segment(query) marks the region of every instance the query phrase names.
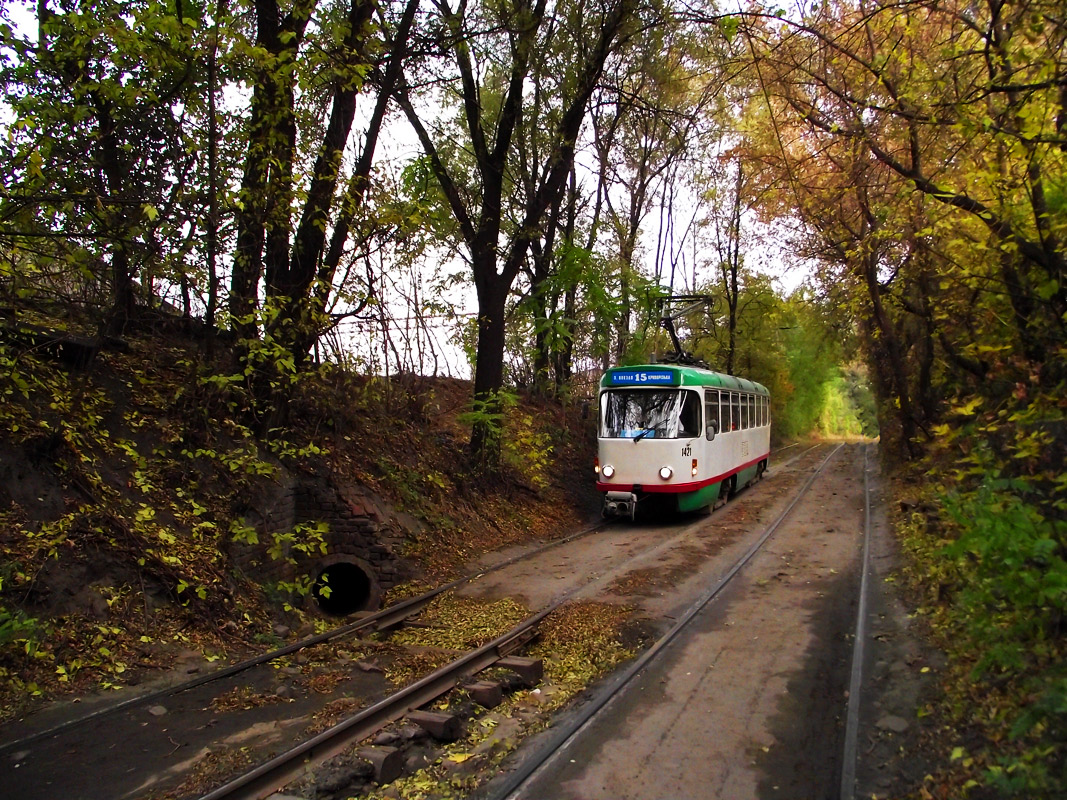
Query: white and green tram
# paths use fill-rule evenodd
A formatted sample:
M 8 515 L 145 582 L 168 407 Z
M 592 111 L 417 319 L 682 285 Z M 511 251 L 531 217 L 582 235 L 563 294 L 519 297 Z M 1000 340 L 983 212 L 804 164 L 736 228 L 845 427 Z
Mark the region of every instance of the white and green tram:
M 767 468 L 770 449 L 770 396 L 766 387 L 752 381 L 694 366 L 658 364 L 608 369 L 602 378 L 599 391 L 597 487 L 604 495 L 603 515 L 635 517 L 638 505 L 662 505 L 678 511 L 691 511 L 712 506 L 760 477 Z

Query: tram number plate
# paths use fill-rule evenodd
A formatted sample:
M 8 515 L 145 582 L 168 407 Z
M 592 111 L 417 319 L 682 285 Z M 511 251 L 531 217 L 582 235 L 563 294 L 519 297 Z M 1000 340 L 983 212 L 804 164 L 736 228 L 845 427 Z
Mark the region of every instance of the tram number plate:
M 743 441 L 741 444 L 741 453 L 742 457 L 748 457 L 749 453 L 749 442 Z

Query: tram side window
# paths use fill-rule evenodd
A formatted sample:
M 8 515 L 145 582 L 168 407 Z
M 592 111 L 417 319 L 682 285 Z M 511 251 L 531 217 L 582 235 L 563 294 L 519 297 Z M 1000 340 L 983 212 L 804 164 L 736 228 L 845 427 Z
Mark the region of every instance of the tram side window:
M 706 432 L 708 427 L 714 426 L 714 433 L 720 432 L 719 419 L 719 392 L 716 390 L 707 390 L 705 393 L 705 419 Z
M 692 437 L 700 435 L 701 423 L 700 397 L 696 391 L 685 391 L 680 417 L 678 434 L 679 438 Z
M 741 423 L 740 427 L 747 430 L 750 426 L 750 419 L 747 395 L 740 395 L 741 405 Z
M 770 420 L 769 417 L 769 398 L 764 395 L 761 399 L 762 405 L 763 421 L 763 425 L 769 425 Z
M 753 428 L 759 425 L 756 406 L 756 395 L 748 395 L 748 406 L 750 423 Z
M 740 395 L 737 393 L 731 393 L 732 421 L 731 430 L 735 431 L 740 429 L 741 424 L 740 411 Z

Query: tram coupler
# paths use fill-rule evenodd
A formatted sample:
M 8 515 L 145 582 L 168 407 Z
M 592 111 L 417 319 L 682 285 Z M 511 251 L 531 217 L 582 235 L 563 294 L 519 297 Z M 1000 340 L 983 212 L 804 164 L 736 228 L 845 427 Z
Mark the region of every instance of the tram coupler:
M 617 517 L 628 516 L 632 521 L 635 517 L 637 501 L 637 495 L 631 492 L 610 491 L 605 494 L 603 513 L 605 517 Z

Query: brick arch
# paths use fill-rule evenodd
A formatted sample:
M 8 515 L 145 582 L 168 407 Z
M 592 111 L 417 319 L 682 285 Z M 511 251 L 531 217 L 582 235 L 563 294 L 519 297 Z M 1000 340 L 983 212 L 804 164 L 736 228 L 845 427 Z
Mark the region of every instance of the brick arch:
M 314 581 L 323 568 L 348 560 L 367 574 L 373 587 L 375 608 L 385 592 L 407 578 L 412 568 L 397 554 L 406 536 L 397 519 L 386 514 L 387 506 L 362 486 L 351 484 L 340 486 L 328 478 L 308 477 L 288 477 L 264 491 L 245 520 L 257 530 L 259 543 L 251 545 L 235 544 L 230 548 L 234 563 L 253 579 L 263 582 L 290 581 L 307 575 Z M 324 537 L 325 551 L 309 555 L 286 546 L 280 559 L 271 559 L 268 552 L 273 542 L 271 534 L 290 531 L 300 523 L 327 522 L 328 530 Z

